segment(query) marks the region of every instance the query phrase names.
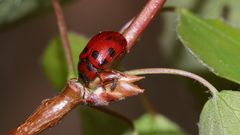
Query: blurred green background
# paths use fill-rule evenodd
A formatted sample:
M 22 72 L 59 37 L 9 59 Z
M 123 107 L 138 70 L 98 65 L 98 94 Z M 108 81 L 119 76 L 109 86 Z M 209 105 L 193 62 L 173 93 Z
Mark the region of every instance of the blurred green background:
M 47 79 L 41 65 L 41 57 L 50 40 L 58 34 L 58 30 L 54 13 L 52 12 L 51 5 L 48 0 L 0 0 L 0 59 L 1 83 L 0 106 L 2 107 L 0 113 L 0 134 L 5 134 L 10 130 L 15 127 L 26 119 L 40 103 L 43 99 L 50 98 L 57 94 L 53 87 Z M 176 36 L 176 24 L 179 17 L 174 13 L 165 12 L 159 14 L 142 36 L 136 46 L 132 49 L 130 54 L 125 57 L 122 62 L 125 69 L 130 69 L 154 67 L 166 67 L 179 68 L 194 72 L 203 76 L 218 88 L 225 89 L 237 88 L 239 87 L 228 81 L 217 77 L 211 73 L 204 67 L 199 64 L 190 54 L 186 52 Z M 201 109 L 209 94 L 205 93 L 206 89 L 194 81 L 181 77 L 166 75 L 147 76 L 147 78 L 138 84 L 146 90 L 145 93 L 158 111 L 177 123 L 186 132 L 194 135 L 198 133 L 198 129 L 197 125 Z M 124 0 L 118 1 L 106 0 L 102 1 L 88 0 L 73 0 L 68 2 L 64 2 L 64 12 L 69 30 L 83 35 L 89 38 L 100 31 L 109 30 L 113 30 L 118 31 L 127 22 L 138 13 L 145 4 L 146 0 Z M 200 15 L 209 18 L 217 18 L 224 19 L 231 24 L 235 26 L 239 26 L 239 17 L 236 17 L 239 9 L 237 7 L 237 0 L 184 0 L 180 1 L 176 0 L 168 0 L 166 5 L 170 6 L 185 7 Z M 64 135 L 69 134 L 74 135 L 81 134 L 81 121 L 78 110 L 76 108 L 56 126 L 42 133 L 48 135 Z M 123 101 L 110 104 L 110 108 L 132 119 L 136 119 L 143 114 L 145 110 L 138 96 L 127 99 Z

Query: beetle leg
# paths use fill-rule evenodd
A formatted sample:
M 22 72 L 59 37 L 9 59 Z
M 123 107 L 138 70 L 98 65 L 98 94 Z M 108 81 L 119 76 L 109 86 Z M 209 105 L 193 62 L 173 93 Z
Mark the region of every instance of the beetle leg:
M 121 75 L 119 72 L 112 70 L 108 70 L 110 69 L 106 70 L 105 70 L 99 73 L 98 72 L 98 77 L 99 77 L 101 81 L 101 85 L 106 89 L 106 88 L 105 86 L 110 83 L 112 84 L 110 88 L 112 91 L 116 88 L 118 80 Z
M 114 78 L 112 81 L 112 84 L 110 88 L 112 92 L 116 87 L 117 85 L 118 78 Z
M 106 79 L 105 81 L 104 77 L 102 77 L 101 72 L 97 72 L 96 77 L 97 75 L 98 81 L 96 81 L 95 86 L 100 86 L 104 88 L 106 91 L 106 87 L 105 86 L 109 83 L 111 82 L 106 83 Z M 96 80 L 96 79 L 95 78 L 95 80 Z

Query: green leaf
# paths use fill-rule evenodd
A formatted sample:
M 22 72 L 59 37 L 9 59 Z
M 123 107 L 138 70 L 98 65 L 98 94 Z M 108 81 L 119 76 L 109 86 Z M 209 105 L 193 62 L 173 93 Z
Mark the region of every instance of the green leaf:
M 177 14 L 168 13 L 164 14 L 163 13 L 165 23 L 164 27 L 164 31 L 162 28 L 161 31 L 161 36 L 159 36 L 159 40 L 161 43 L 159 47 L 161 48 L 161 52 L 164 56 L 166 61 L 176 67 L 187 70 L 197 72 L 207 72 L 206 68 L 203 66 L 192 57 L 191 54 L 183 50 L 183 49 L 185 49 L 178 45 L 178 41 L 174 40 L 176 39 L 176 32 L 171 29 L 175 27 L 176 27 L 176 20 Z M 219 18 L 223 19 L 233 26 L 240 27 L 240 19 L 239 14 L 240 10 L 239 5 L 239 0 L 182 0 L 178 1 L 174 0 L 169 0 L 168 2 L 167 0 L 165 6 L 169 6 L 181 8 L 186 8 L 197 14 L 200 14 L 202 17 L 210 19 L 215 19 Z M 225 16 L 227 17 L 222 17 Z
M 208 101 L 205 105 L 201 113 L 200 118 L 200 122 L 199 126 L 200 130 L 199 131 L 200 135 L 239 135 L 240 131 L 240 92 L 235 91 L 231 91 L 227 90 L 229 91 L 223 91 L 219 93 Z
M 47 0 L 0 0 L 0 26 L 2 26 L 4 24 L 10 23 L 22 18 L 23 17 L 31 14 L 37 10 L 38 10 L 41 8 L 45 8 L 49 6 L 50 6 L 51 1 Z
M 139 135 L 186 135 L 177 125 L 162 115 L 158 114 L 156 115 L 146 114 L 134 122 L 135 128 L 137 129 L 135 129 L 138 134 Z
M 182 42 L 185 46 L 192 54 L 196 56 L 199 61 L 217 75 L 226 78 L 235 82 L 240 83 L 240 54 L 239 56 L 240 48 L 240 31 L 220 21 L 211 21 L 202 19 L 195 16 L 189 12 L 185 10 L 180 10 L 181 18 L 178 27 L 178 31 L 179 37 Z
M 239 14 L 240 10 L 239 5 L 239 0 L 209 0 L 211 1 L 207 1 L 205 5 L 202 7 L 201 14 L 205 16 L 203 17 L 210 18 L 222 18 L 223 12 L 225 12 L 227 13 L 227 21 L 233 25 L 239 27 L 240 27 L 240 19 Z M 225 11 L 224 10 L 225 7 Z
M 126 122 L 116 117 L 110 115 L 103 112 L 98 111 L 88 107 L 81 107 L 80 111 L 81 117 L 82 126 L 83 132 L 84 135 L 120 135 L 125 132 L 128 128 L 129 127 Z
M 68 74 L 68 68 L 66 60 L 65 55 L 61 41 L 59 37 L 56 37 L 51 41 L 43 54 L 42 59 L 42 64 L 48 78 L 52 83 L 54 87 L 56 87 L 59 91 L 62 87 L 63 88 L 67 81 L 69 75 Z M 70 41 L 72 54 L 73 56 L 75 72 L 74 71 L 76 78 L 77 76 L 77 64 L 79 59 L 79 55 L 83 49 L 86 45 L 88 40 L 85 38 L 76 34 L 72 33 L 71 32 L 68 36 Z
M 51 0 L 0 0 L 0 28 L 1 28 L 7 24 L 16 22 L 26 17 L 33 16 L 34 16 L 37 14 L 45 13 L 46 11 L 52 7 Z M 64 2 L 67 0 L 60 0 Z

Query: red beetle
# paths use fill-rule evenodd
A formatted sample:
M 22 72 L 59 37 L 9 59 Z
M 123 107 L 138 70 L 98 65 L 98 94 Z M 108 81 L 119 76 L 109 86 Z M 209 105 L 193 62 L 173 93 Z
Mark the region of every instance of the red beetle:
M 126 49 L 127 43 L 126 39 L 120 33 L 111 31 L 105 31 L 107 32 L 102 32 L 94 36 L 88 43 L 80 55 L 80 60 L 78 65 L 79 81 L 83 82 L 87 87 L 89 83 L 89 82 L 95 79 L 101 72 L 105 72 L 105 70 L 110 68 L 115 61 L 121 56 L 126 53 Z M 109 72 L 109 71 L 110 70 L 106 71 Z

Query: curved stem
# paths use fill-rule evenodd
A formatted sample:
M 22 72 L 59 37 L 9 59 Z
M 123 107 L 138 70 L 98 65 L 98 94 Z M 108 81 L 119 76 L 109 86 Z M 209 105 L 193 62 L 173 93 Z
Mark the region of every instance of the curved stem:
M 152 20 L 157 14 L 160 9 L 161 9 L 164 4 L 166 0 L 149 0 L 142 10 L 139 14 L 139 15 L 135 17 L 131 24 L 129 26 L 123 33 L 123 34 L 126 39 L 128 43 L 127 49 L 128 51 L 132 48 L 139 37 L 149 24 Z
M 153 74 L 170 74 L 183 76 L 194 79 L 195 80 L 199 82 L 209 89 L 213 96 L 217 94 L 215 93 L 218 93 L 217 89 L 210 83 L 208 81 L 201 77 L 197 75 L 190 72 L 185 71 L 176 69 L 164 68 L 147 68 L 145 69 L 139 69 L 127 71 L 124 73 L 135 75 Z
M 145 109 L 149 114 L 153 115 L 153 116 L 157 114 L 157 111 L 155 107 L 150 101 L 150 100 L 146 94 L 146 93 L 142 94 L 141 93 L 140 98 L 142 103 L 145 108 Z
M 97 110 L 113 116 L 119 119 L 120 119 L 128 124 L 133 131 L 134 129 L 134 124 L 130 119 L 123 115 L 107 108 L 102 106 L 90 106 L 93 108 Z
M 60 33 L 61 38 L 64 50 L 65 50 L 65 53 L 68 65 L 68 69 L 70 74 L 70 78 L 73 77 L 74 71 L 74 67 L 72 55 L 71 49 L 68 37 L 67 30 L 68 32 L 67 28 L 63 13 L 59 0 L 52 0 L 52 1 L 54 8 L 57 19 L 58 26 Z

